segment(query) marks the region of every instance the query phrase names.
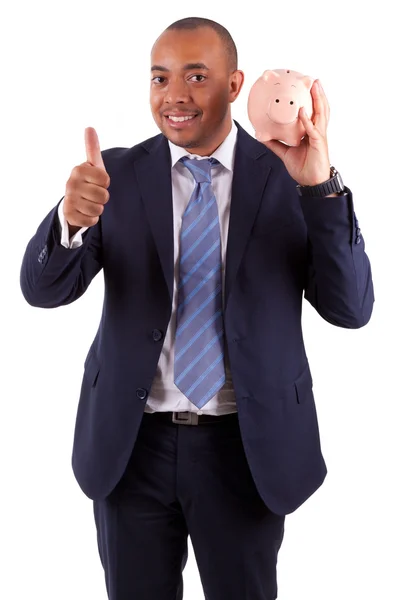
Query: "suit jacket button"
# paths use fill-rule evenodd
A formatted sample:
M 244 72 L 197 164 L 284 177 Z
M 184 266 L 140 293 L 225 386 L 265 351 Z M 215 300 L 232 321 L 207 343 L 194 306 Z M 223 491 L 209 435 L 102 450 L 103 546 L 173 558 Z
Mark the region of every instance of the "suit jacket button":
M 160 330 L 156 329 L 154 329 L 152 333 L 153 340 L 156 341 L 156 342 L 161 340 L 163 336 L 162 332 Z
M 145 400 L 147 397 L 148 393 L 146 389 L 142 388 L 138 388 L 136 391 L 136 393 L 137 397 L 141 400 Z
M 356 244 L 359 244 L 361 241 L 360 235 L 359 237 L 358 235 L 355 241 Z

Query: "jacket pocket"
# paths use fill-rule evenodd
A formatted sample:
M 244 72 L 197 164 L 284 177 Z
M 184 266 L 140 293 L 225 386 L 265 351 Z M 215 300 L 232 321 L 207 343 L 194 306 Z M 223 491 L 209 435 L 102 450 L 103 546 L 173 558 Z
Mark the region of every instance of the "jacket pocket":
M 308 363 L 305 368 L 297 379 L 294 383 L 296 394 L 298 404 L 304 404 L 309 401 L 313 399 L 313 382 L 311 373 Z
M 100 364 L 94 351 L 92 349 L 88 355 L 85 361 L 84 366 L 84 375 L 92 387 L 95 387 L 100 369 Z

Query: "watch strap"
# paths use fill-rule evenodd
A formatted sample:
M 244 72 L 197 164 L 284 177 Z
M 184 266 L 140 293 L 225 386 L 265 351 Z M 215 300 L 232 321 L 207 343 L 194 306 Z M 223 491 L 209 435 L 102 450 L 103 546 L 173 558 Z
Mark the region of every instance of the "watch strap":
M 344 190 L 344 186 L 343 182 L 339 173 L 335 168 L 336 167 L 331 166 L 330 169 L 331 178 L 328 180 L 314 186 L 305 186 L 297 185 L 296 187 L 298 192 L 300 196 L 319 197 L 327 196 L 333 193 L 339 193 Z

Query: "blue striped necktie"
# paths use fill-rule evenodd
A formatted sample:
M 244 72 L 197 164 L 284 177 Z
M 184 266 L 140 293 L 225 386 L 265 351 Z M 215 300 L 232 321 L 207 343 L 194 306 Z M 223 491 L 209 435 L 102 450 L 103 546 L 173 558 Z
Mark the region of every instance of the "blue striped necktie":
M 211 184 L 211 167 L 219 162 L 215 159 L 190 159 L 186 157 L 180 160 L 189 169 L 195 180 L 195 187 L 182 219 L 180 243 L 178 298 L 174 380 L 175 384 L 194 405 L 201 408 L 218 392 L 225 382 L 224 354 L 224 333 L 222 311 L 222 289 L 220 228 L 217 203 Z

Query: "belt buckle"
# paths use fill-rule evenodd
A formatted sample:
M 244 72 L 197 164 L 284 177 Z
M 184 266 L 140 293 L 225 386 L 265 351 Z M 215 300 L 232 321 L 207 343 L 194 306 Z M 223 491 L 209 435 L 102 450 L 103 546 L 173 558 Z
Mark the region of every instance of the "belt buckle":
M 186 425 L 198 425 L 199 421 L 199 418 L 197 413 L 190 411 L 185 411 L 181 412 L 172 412 L 172 419 L 173 423 L 181 424 Z

